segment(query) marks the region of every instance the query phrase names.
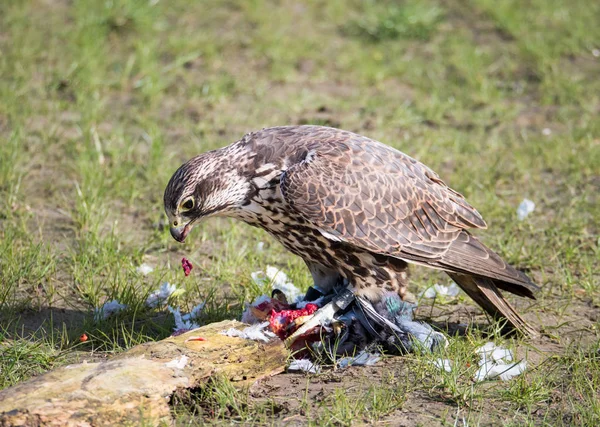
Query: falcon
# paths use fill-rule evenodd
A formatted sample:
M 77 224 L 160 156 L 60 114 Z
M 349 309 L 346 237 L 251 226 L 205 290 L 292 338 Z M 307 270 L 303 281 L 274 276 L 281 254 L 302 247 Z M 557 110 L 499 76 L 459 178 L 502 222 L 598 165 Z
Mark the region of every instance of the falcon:
M 220 216 L 235 218 L 265 230 L 290 251 L 303 259 L 311 273 L 316 287 L 326 293 L 341 281 L 346 281 L 355 295 L 376 303 L 388 292 L 396 293 L 403 299 L 407 297 L 408 264 L 416 264 L 444 271 L 491 316 L 504 322 L 505 327 L 531 335 L 537 334 L 501 294 L 501 290 L 532 299 L 538 287 L 523 273 L 515 269 L 468 231 L 487 228 L 485 221 L 463 196 L 446 185 L 435 172 L 420 162 L 393 148 L 377 141 L 348 131 L 323 126 L 281 126 L 249 133 L 231 145 L 198 155 L 181 166 L 170 179 L 164 194 L 164 205 L 173 238 L 182 243 L 194 225 L 207 217 Z

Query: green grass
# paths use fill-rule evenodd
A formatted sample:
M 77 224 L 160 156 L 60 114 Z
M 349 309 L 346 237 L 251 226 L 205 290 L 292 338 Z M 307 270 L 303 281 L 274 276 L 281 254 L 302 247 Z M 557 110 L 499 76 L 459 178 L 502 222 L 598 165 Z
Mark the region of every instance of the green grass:
M 600 58 L 594 55 L 600 48 L 600 6 L 594 2 L 489 0 L 367 1 L 231 1 L 205 2 L 128 0 L 96 1 L 8 1 L 0 2 L 0 349 L 1 387 L 7 387 L 70 361 L 101 357 L 171 334 L 173 320 L 164 310 L 145 308 L 145 297 L 166 280 L 184 290 L 173 303 L 188 308 L 207 300 L 204 322 L 239 316 L 245 302 L 265 291 L 252 283 L 250 273 L 270 265 L 281 266 L 302 289 L 312 283 L 302 261 L 288 254 L 264 232 L 227 220 L 213 220 L 196 228 L 184 246 L 173 241 L 164 227 L 161 194 L 172 172 L 188 157 L 238 140 L 245 132 L 271 125 L 310 123 L 335 125 L 379 139 L 425 162 L 477 207 L 490 226 L 481 237 L 510 262 L 529 273 L 543 287 L 536 304 L 518 306 L 531 321 L 540 325 L 548 337 L 538 341 L 510 340 L 509 345 L 534 356 L 526 374 L 507 383 L 472 383 L 474 349 L 487 339 L 474 330 L 466 338 L 452 338 L 448 354 L 460 367 L 450 374 L 434 369 L 429 355 L 411 355 L 375 369 L 379 375 L 324 388 L 324 396 L 311 391 L 343 376 L 337 373 L 302 378 L 296 405 L 284 407 L 276 392 L 264 402 L 222 380 L 188 398 L 198 410 L 174 414 L 188 420 L 269 424 L 289 418 L 302 424 L 335 425 L 399 421 L 403 413 L 416 414 L 414 424 L 451 424 L 463 418 L 471 425 L 596 425 L 600 417 L 599 337 L 600 205 Z M 463 296 L 451 301 L 436 301 L 431 311 L 424 300 L 422 312 L 442 322 L 450 316 L 463 323 L 469 300 Z M 124 312 L 99 324 L 93 321 L 93 310 L 112 298 L 129 306 Z M 444 279 L 440 274 L 415 268 L 411 290 L 416 293 Z M 516 207 L 525 196 L 536 203 L 536 211 L 524 222 L 516 221 Z M 196 268 L 186 279 L 178 266 L 182 255 L 192 260 Z M 156 269 L 146 277 L 134 269 L 144 261 Z M 78 341 L 83 332 L 91 338 L 85 344 Z M 264 251 L 255 250 L 258 242 L 266 242 Z

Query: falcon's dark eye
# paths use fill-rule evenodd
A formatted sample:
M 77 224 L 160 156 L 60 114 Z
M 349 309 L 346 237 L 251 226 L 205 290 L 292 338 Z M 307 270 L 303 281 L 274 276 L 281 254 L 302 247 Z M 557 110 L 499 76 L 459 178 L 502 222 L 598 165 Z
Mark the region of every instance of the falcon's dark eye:
M 182 206 L 183 209 L 188 210 L 192 209 L 194 206 L 194 201 L 192 199 L 188 199 Z

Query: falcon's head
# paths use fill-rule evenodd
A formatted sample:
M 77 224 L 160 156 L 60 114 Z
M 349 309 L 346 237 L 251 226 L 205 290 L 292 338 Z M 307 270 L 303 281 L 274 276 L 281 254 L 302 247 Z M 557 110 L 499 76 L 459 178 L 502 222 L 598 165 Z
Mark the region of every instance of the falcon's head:
M 196 222 L 208 216 L 226 216 L 230 215 L 242 206 L 247 199 L 251 187 L 247 178 L 236 168 L 235 161 L 217 150 L 199 155 L 181 166 L 171 178 L 165 190 L 164 197 L 164 206 L 170 225 L 170 233 L 176 241 L 183 242 Z

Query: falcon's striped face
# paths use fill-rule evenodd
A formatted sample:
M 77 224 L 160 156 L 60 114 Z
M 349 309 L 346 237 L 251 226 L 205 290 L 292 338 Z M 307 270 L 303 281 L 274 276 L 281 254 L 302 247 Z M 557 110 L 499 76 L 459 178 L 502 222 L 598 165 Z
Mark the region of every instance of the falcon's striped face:
M 240 175 L 235 168 L 227 167 L 231 162 L 223 163 L 219 150 L 203 154 L 192 159 L 180 167 L 171 178 L 165 190 L 164 197 L 164 206 L 170 225 L 170 233 L 176 241 L 183 242 L 196 222 L 209 216 L 227 215 L 245 202 L 251 185 L 246 178 Z

